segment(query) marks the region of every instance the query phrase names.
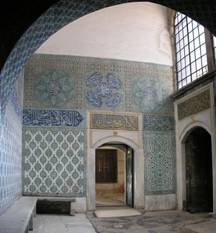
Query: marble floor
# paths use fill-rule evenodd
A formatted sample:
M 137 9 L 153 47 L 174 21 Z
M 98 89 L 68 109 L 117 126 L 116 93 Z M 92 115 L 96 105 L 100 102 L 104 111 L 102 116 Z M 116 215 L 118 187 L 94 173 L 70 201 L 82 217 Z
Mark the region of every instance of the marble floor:
M 216 233 L 216 219 L 208 214 L 191 214 L 186 212 L 176 211 L 167 211 L 147 212 L 141 211 L 143 215 L 137 216 L 126 217 L 104 218 L 96 218 L 93 213 L 88 213 L 88 217 L 90 221 L 94 226 L 97 233 L 142 233 Z
M 123 217 L 107 218 L 96 218 L 93 212 L 88 212 L 87 215 L 83 214 L 75 214 L 75 216 L 51 215 L 37 215 L 34 221 L 34 231 L 31 233 L 101 233 L 171 233 L 216 233 L 216 218 L 208 214 L 190 214 L 185 212 L 177 211 L 170 211 L 148 212 L 141 211 L 142 214 L 139 216 Z

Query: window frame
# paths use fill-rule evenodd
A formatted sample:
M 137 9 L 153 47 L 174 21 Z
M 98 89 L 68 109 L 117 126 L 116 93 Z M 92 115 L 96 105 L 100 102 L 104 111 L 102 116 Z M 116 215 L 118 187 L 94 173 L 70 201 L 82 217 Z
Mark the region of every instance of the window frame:
M 216 38 L 214 47 L 213 40 L 213 36 L 205 27 L 201 25 L 197 22 L 186 15 L 176 11 L 174 18 L 174 48 L 175 54 L 176 88 L 178 90 L 180 90 L 196 80 L 201 78 L 207 74 L 215 70 L 216 50 Z M 199 41 L 197 47 L 195 40 Z M 205 46 L 205 54 L 203 52 Z M 201 29 L 203 32 L 199 33 Z M 195 27 L 192 26 L 195 25 Z

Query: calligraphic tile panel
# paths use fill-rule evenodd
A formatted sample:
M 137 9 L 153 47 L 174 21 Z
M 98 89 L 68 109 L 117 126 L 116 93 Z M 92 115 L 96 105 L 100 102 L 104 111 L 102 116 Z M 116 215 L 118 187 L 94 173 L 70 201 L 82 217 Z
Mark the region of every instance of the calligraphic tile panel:
M 80 113 L 79 111 L 75 110 L 59 110 L 39 109 L 24 109 L 23 112 L 23 125 L 28 126 L 55 126 L 63 127 L 67 126 L 72 127 L 80 127 L 80 126 L 84 120 L 84 112 Z
M 90 116 L 90 127 L 93 129 L 99 129 L 118 130 L 122 130 L 135 131 L 139 130 L 138 123 L 138 116 L 134 115 L 118 114 L 110 114 L 112 113 L 106 114 L 92 113 Z
M 211 104 L 210 97 L 210 90 L 205 90 L 207 91 L 202 92 L 191 98 L 179 104 L 178 105 L 178 119 L 181 120 L 184 118 L 194 114 L 198 113 L 207 109 L 210 108 Z

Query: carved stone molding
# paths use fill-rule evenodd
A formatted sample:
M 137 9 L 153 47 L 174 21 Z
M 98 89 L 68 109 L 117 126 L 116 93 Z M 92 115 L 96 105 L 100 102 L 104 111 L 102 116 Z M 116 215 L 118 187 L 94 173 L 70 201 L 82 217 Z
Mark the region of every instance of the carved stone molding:
M 208 90 L 206 90 L 195 96 L 179 104 L 178 105 L 178 119 L 181 120 L 189 116 L 200 112 L 209 108 L 210 108 L 210 91 Z
M 97 129 L 116 130 L 123 130 L 134 131 L 138 131 L 138 117 L 137 115 L 127 114 L 99 113 L 91 113 L 90 116 L 90 128 L 93 129 Z

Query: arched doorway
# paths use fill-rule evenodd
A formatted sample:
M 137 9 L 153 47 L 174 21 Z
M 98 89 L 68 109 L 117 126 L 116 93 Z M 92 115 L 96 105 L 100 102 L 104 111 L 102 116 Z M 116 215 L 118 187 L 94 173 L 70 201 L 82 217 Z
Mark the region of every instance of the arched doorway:
M 184 205 L 185 210 L 192 212 L 213 212 L 213 194 L 212 159 L 211 140 L 211 136 L 204 128 L 200 127 L 194 127 L 187 136 L 184 141 L 185 149 L 185 170 L 186 192 L 186 199 Z
M 129 146 L 125 144 L 114 143 L 105 144 L 96 149 L 95 177 L 96 177 L 96 206 L 128 206 L 133 207 L 134 203 L 134 154 L 133 149 Z
M 96 150 L 104 145 L 111 144 L 117 146 L 116 144 L 121 145 L 128 146 L 133 152 L 133 176 L 129 176 L 127 177 L 133 180 L 133 186 L 134 192 L 128 192 L 133 194 L 133 203 L 129 206 L 133 206 L 135 208 L 144 208 L 144 176 L 139 174 L 144 174 L 144 153 L 142 144 L 137 144 L 132 140 L 137 137 L 141 138 L 140 131 L 134 132 L 127 132 L 127 137 L 122 137 L 120 131 L 117 131 L 119 135 L 115 136 L 112 135 L 112 131 L 107 131 L 106 135 L 104 135 L 104 131 L 100 131 L 92 129 L 89 135 L 91 135 L 89 142 L 87 157 L 87 210 L 96 210 L 96 176 L 95 178 L 96 172 L 96 167 L 95 169 L 96 161 Z M 132 186 L 127 186 L 131 190 Z M 126 194 L 125 197 L 126 199 Z

